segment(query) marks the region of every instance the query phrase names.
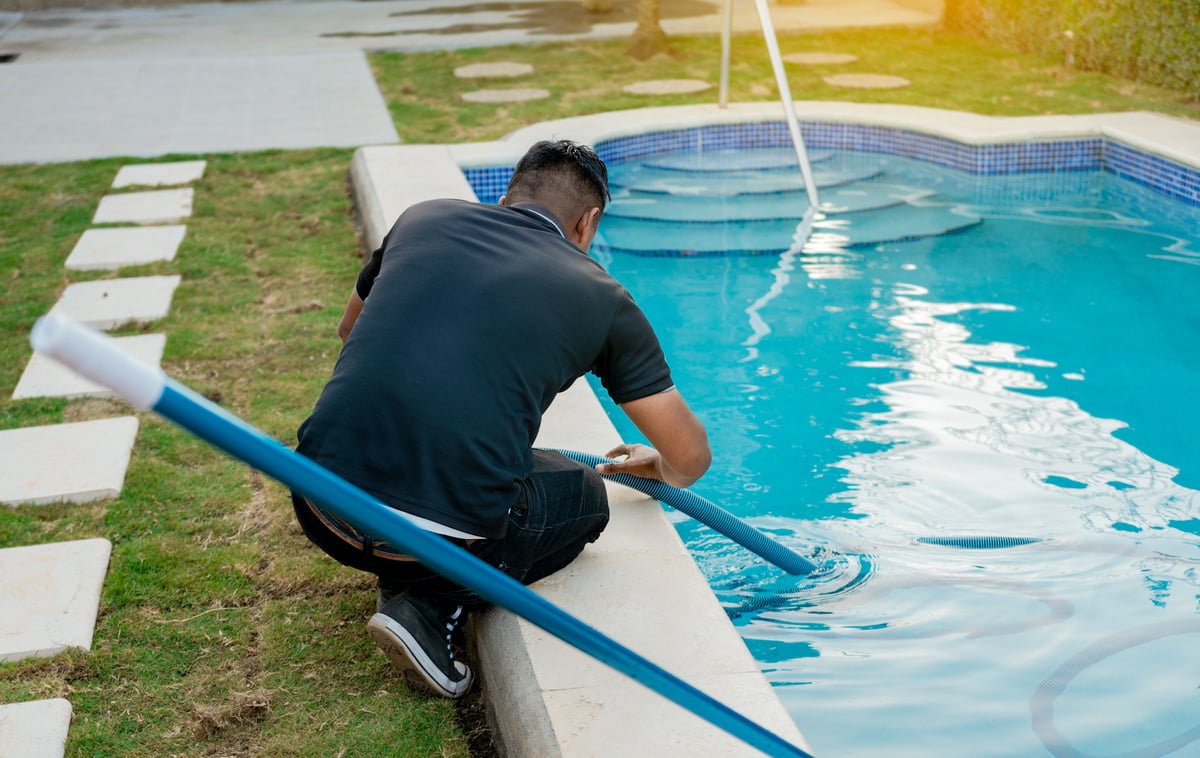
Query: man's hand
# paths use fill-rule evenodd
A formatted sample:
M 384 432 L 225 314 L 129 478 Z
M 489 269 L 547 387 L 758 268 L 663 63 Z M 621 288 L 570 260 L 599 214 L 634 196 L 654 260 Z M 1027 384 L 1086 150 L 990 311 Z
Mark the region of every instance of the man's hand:
M 640 444 L 623 444 L 605 453 L 605 457 L 610 459 L 623 457 L 623 460 L 615 461 L 597 465 L 596 470 L 602 474 L 626 474 L 663 481 L 662 458 L 658 451 L 649 446 Z
M 651 446 L 636 444 L 623 444 L 607 452 L 605 458 L 615 458 L 624 456 L 623 460 L 607 462 L 596 466 L 597 472 L 603 474 L 628 474 L 644 478 L 659 480 L 677 487 L 687 487 L 694 481 L 694 477 L 688 477 L 672 469 L 660 453 Z

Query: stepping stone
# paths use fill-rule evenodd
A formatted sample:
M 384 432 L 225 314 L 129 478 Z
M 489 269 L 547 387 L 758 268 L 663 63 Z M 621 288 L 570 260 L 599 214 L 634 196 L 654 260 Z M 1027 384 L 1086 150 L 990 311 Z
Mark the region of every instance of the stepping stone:
M 100 595 L 111 552 L 111 545 L 107 539 L 96 538 L 83 540 L 0 549 L 0 661 L 17 661 L 34 657 L 49 657 L 70 648 L 91 649 Z
M 624 91 L 632 94 L 649 95 L 680 94 L 700 92 L 711 88 L 710 84 L 701 80 L 683 79 L 674 79 L 672 80 L 655 80 L 635 83 L 623 87 Z
M 113 189 L 131 186 L 172 186 L 186 184 L 201 178 L 206 167 L 206 160 L 151 164 L 138 164 L 125 166 L 120 169 L 112 185 Z
M 94 383 L 54 360 L 40 353 L 34 353 L 21 377 L 13 394 L 13 399 L 40 397 L 63 397 L 67 398 L 90 397 L 112 397 L 114 393 L 110 389 Z M 158 368 L 160 364 L 166 341 L 164 333 L 115 338 L 116 346 L 143 362 Z
M 474 103 L 502 103 L 521 102 L 547 98 L 551 95 L 549 91 L 542 89 L 484 89 L 478 91 L 463 93 L 461 97 L 464 101 Z
M 835 86 L 850 88 L 861 88 L 865 89 L 878 88 L 884 89 L 897 88 L 908 86 L 910 82 L 902 77 L 874 74 L 866 74 L 848 73 L 827 76 L 823 78 L 826 83 Z
M 93 223 L 115 223 L 126 222 L 142 224 L 170 223 L 183 220 L 192 214 L 193 188 L 174 189 L 116 194 L 102 197 L 93 219 Z
M 783 56 L 783 60 L 787 62 L 808 65 L 840 64 L 844 64 L 857 61 L 858 57 L 852 54 L 836 53 L 814 52 L 807 52 L 805 53 L 795 53 Z
M 458 78 L 509 78 L 526 75 L 533 73 L 534 68 L 531 64 L 508 62 L 495 62 L 472 64 L 459 67 L 454 70 L 454 75 Z
M 65 262 L 65 268 L 74 270 L 116 269 L 125 266 L 134 266 L 160 261 L 169 261 L 174 258 L 186 232 L 186 226 L 180 225 L 106 228 L 86 230 Z
M 31 701 L 4 705 L 0 705 L 0 755 L 10 758 L 61 758 L 65 753 L 65 746 L 73 708 L 67 700 L 59 698 L 49 700 Z
M 68 502 L 81 503 L 115 497 L 120 494 L 138 428 L 137 417 L 126 417 L 5 430 L 0 430 L 0 505 L 31 505 Z
M 180 275 L 168 275 L 102 280 L 69 285 L 51 311 L 103 330 L 131 323 L 146 323 L 165 317 L 169 310 L 173 294 L 181 279 Z

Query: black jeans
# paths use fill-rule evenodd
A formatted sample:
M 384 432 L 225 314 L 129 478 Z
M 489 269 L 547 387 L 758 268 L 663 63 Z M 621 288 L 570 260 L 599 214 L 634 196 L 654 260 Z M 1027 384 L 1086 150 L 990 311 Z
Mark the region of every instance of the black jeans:
M 580 554 L 587 544 L 596 540 L 608 523 L 609 509 L 602 477 L 592 469 L 551 451 L 534 450 L 534 469 L 530 478 L 521 484 L 519 500 L 509 511 L 506 535 L 500 539 L 464 541 L 446 537 L 480 559 L 524 584 L 530 584 L 565 567 Z M 385 545 L 328 518 L 315 510 L 302 497 L 292 493 L 297 520 L 310 540 L 333 558 L 347 566 L 378 575 L 381 591 L 388 595 L 407 589 L 474 608 L 485 603 L 473 592 L 450 581 Z

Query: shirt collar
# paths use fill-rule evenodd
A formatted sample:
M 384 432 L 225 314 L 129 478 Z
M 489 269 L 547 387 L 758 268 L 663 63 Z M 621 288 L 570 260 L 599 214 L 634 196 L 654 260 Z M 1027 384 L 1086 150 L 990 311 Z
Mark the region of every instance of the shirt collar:
M 529 213 L 539 217 L 551 224 L 565 241 L 567 238 L 563 229 L 552 213 L 546 209 L 536 204 L 526 202 L 522 202 L 508 206 L 523 212 Z

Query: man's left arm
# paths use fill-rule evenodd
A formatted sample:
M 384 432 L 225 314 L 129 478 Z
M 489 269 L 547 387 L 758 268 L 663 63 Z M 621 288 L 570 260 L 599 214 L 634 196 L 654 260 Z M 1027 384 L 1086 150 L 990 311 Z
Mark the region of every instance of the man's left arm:
M 607 457 L 625 456 L 625 460 L 598 465 L 596 470 L 602 474 L 626 473 L 659 480 L 676 487 L 687 487 L 703 475 L 711 463 L 711 454 L 706 431 L 678 391 L 673 389 L 623 403 L 620 407 L 650 442 L 651 446 L 639 444 L 622 444 L 607 453 Z

